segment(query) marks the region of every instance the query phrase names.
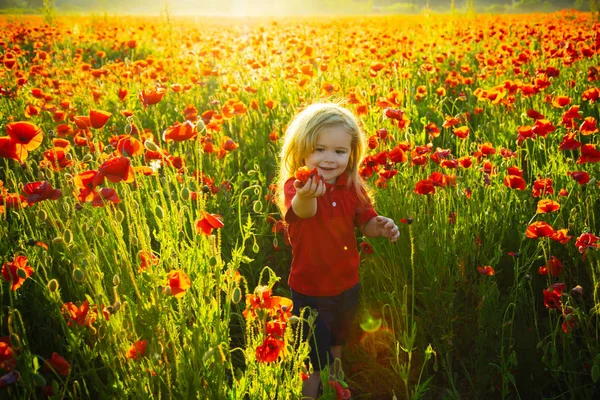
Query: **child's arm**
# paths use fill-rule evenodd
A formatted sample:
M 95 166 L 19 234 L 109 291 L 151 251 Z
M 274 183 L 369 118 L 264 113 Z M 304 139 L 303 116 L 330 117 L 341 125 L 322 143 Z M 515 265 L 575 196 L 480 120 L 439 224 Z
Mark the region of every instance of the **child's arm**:
M 313 217 L 317 211 L 317 197 L 322 196 L 326 190 L 324 182 L 315 179 L 312 177 L 301 187 L 299 187 L 301 181 L 295 180 L 294 185 L 296 188 L 296 193 L 291 203 L 292 208 L 297 217 L 304 219 Z
M 385 217 L 381 216 L 377 216 L 372 218 L 360 227 L 360 230 L 364 236 L 373 238 L 380 237 L 384 237 L 389 238 L 391 242 L 395 242 L 399 236 L 399 231 L 397 226 L 392 219 Z

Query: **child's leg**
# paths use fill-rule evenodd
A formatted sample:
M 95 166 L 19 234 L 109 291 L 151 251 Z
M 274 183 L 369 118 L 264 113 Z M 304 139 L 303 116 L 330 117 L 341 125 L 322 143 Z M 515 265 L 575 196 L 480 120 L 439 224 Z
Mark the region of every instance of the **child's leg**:
M 303 382 L 302 394 L 303 398 L 307 397 L 313 399 L 317 399 L 319 386 L 320 382 L 320 371 L 317 371 L 311 374 L 310 374 L 308 378 Z

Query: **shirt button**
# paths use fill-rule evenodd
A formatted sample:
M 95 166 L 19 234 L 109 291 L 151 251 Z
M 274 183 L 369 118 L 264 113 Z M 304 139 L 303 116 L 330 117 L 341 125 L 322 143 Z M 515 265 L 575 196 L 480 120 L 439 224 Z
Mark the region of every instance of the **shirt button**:
M 333 207 L 336 207 L 336 202 L 334 202 L 332 203 Z

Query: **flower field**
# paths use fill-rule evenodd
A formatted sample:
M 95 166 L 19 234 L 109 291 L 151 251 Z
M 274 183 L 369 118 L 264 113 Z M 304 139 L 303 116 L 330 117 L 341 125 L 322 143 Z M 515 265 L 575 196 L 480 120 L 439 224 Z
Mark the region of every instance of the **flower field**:
M 590 13 L 564 12 L 532 15 L 433 15 L 356 18 L 223 19 L 159 17 L 2 17 L 0 29 L 0 398 L 126 398 L 297 399 L 311 366 L 286 282 L 291 256 L 285 224 L 274 203 L 274 184 L 280 144 L 288 122 L 302 107 L 316 101 L 341 101 L 360 118 L 370 150 L 359 171 L 373 191 L 377 211 L 396 220 L 401 234 L 397 244 L 359 237 L 362 288 L 359 315 L 344 351 L 343 374 L 323 388 L 323 398 L 389 399 L 396 398 L 591 398 L 600 394 L 600 241 L 600 154 L 598 129 L 600 93 L 600 22 Z

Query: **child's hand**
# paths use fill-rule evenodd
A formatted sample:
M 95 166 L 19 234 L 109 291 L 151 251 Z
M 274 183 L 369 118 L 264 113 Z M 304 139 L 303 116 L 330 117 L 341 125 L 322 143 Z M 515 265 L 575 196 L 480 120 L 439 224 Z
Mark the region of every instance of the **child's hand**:
M 325 194 L 326 190 L 325 182 L 317 176 L 311 176 L 304 185 L 300 180 L 294 180 L 294 185 L 296 189 L 296 194 L 308 198 L 319 197 Z
M 392 243 L 396 242 L 399 237 L 399 230 L 397 226 L 394 222 L 393 219 L 381 216 L 375 217 L 376 221 L 376 228 L 382 238 L 383 237 L 389 238 Z

